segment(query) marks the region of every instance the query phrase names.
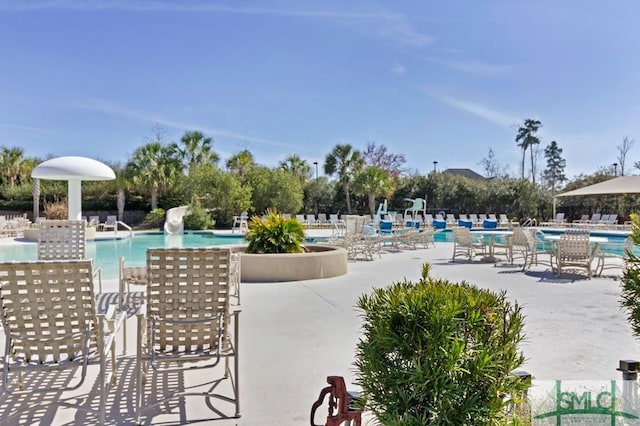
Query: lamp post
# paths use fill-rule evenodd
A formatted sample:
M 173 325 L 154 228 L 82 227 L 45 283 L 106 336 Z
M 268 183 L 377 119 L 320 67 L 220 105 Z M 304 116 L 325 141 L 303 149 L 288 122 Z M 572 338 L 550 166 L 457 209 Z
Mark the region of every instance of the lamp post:
M 319 162 L 315 161 L 313 163 L 315 166 L 315 175 L 317 181 L 318 178 L 318 163 Z
M 433 165 L 434 167 L 433 171 L 434 173 L 436 172 L 436 168 L 438 163 L 438 161 L 433 161 Z
M 617 176 L 617 169 L 618 163 L 613 163 L 614 171 L 614 176 Z

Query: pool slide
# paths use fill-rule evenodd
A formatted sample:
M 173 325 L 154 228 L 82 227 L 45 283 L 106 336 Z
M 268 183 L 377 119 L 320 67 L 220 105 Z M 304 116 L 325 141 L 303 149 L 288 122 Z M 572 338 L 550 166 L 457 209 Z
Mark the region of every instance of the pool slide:
M 184 224 L 183 217 L 187 214 L 189 210 L 189 206 L 179 206 L 181 207 L 170 208 L 166 213 L 166 218 L 164 226 L 164 230 L 165 234 L 173 235 L 174 234 L 182 234 L 184 231 Z

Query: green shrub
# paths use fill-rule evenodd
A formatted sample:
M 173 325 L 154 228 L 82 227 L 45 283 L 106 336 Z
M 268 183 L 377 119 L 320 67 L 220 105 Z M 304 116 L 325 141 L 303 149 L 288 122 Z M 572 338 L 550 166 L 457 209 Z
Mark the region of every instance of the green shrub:
M 304 227 L 299 221 L 294 218 L 290 218 L 286 219 L 278 214 L 276 210 L 269 209 L 264 219 L 258 216 L 252 217 L 248 224 L 247 238 L 249 242 L 246 253 L 299 253 L 303 252 L 302 242 L 304 239 Z
M 158 208 L 148 213 L 145 217 L 141 226 L 142 227 L 147 229 L 152 228 L 161 228 L 164 223 L 166 214 L 164 209 Z
M 210 214 L 199 205 L 192 205 L 189 210 L 188 214 L 184 216 L 184 228 L 190 230 L 204 230 L 212 228 L 214 224 Z
M 622 289 L 621 293 L 622 299 L 621 305 L 626 310 L 628 319 L 636 338 L 640 338 L 640 258 L 631 251 L 626 252 L 627 259 L 621 281 Z M 630 236 L 635 246 L 640 245 L 640 216 L 637 214 L 631 214 L 632 226 L 632 232 Z
M 430 265 L 424 264 L 421 279 L 418 283 L 403 281 L 360 297 L 357 306 L 363 313 L 363 336 L 357 346 L 355 366 L 357 383 L 362 386 L 366 406 L 383 425 L 496 425 L 516 421 L 508 410 L 521 400 L 529 384 L 511 374 L 525 361 L 517 345 L 522 341 L 523 315 L 520 307 L 507 302 L 505 292 L 495 293 L 480 289 L 464 282 L 458 284 L 429 278 Z

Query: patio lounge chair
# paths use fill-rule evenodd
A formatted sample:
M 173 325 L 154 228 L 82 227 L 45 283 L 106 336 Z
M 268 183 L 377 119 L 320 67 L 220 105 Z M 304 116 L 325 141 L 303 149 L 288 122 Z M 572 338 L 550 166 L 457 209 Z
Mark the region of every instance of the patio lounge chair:
M 318 213 L 317 218 L 318 216 L 317 222 L 319 227 L 325 227 L 329 225 L 329 221 L 326 213 Z
M 507 214 L 500 214 L 499 217 L 499 221 L 498 226 L 501 227 L 507 227 L 511 228 L 520 224 L 516 221 L 513 221 L 508 218 Z
M 601 221 L 602 215 L 599 213 L 593 213 L 590 220 L 587 222 L 590 224 L 596 224 Z
M 304 214 L 297 214 L 295 217 L 298 222 L 299 222 L 306 227 L 307 227 L 310 225 L 308 220 L 306 219 Z
M 573 221 L 573 223 L 582 224 L 589 223 L 590 221 L 590 216 L 587 214 L 583 214 L 580 219 L 577 219 Z
M 539 225 L 544 226 L 556 226 L 564 223 L 564 218 L 565 214 L 563 213 L 557 213 L 555 217 L 551 220 L 546 222 L 543 222 Z
M 482 223 L 479 219 L 477 214 L 473 214 L 473 213 L 468 215 L 469 220 L 472 222 L 472 226 L 475 227 L 479 227 L 483 224 Z
M 239 310 L 230 310 L 230 276 L 231 252 L 227 249 L 193 248 L 171 249 L 147 249 L 147 282 L 146 303 L 138 314 L 138 335 L 136 397 L 136 421 L 138 425 L 144 414 L 172 399 L 188 396 L 205 396 L 208 406 L 215 399 L 234 404 L 234 415 L 225 417 L 240 417 L 238 347 L 239 341 Z M 222 374 L 216 379 L 205 373 L 207 390 L 198 392 L 194 389 L 163 390 L 163 394 L 158 396 L 157 389 L 153 390 L 155 400 L 145 398 L 145 386 L 148 374 L 178 373 L 197 368 L 213 369 L 217 367 Z M 217 393 L 217 385 L 222 385 L 224 379 L 230 379 L 230 396 Z M 225 364 L 218 367 L 223 358 Z M 222 414 L 217 408 L 213 408 L 215 412 Z M 229 365 L 233 360 L 233 370 Z
M 115 215 L 107 215 L 106 220 L 102 225 L 102 231 L 105 231 L 112 230 L 116 232 L 118 227 L 117 220 L 117 216 Z
M 87 417 L 86 423 L 105 423 L 108 387 L 116 382 L 116 345 L 115 336 L 126 316 L 112 305 L 104 316 L 97 313 L 93 284 L 93 269 L 91 260 L 66 260 L 0 263 L 0 301 L 2 308 L 2 322 L 6 339 L 3 368 L 2 391 L 9 393 L 28 393 L 33 394 L 51 392 L 61 393 L 78 389 L 85 381 L 88 363 L 99 364 L 98 386 L 99 404 L 82 404 L 83 398 L 76 395 L 72 398 L 64 399 L 57 397 L 50 402 L 96 414 L 97 421 Z M 53 386 L 26 390 L 24 385 L 34 382 L 22 380 L 25 375 L 59 374 L 66 369 L 80 370 L 80 376 L 69 382 L 65 380 L 52 380 Z M 0 420 L 3 424 L 27 411 L 43 407 L 40 397 L 34 403 L 15 413 Z M 107 361 L 110 356 L 111 368 L 107 371 Z M 12 381 L 16 374 L 17 382 Z
M 317 219 L 315 214 L 306 214 L 306 221 L 309 227 L 318 227 L 320 224 L 319 220 Z
M 99 216 L 89 216 L 88 226 L 90 226 L 97 227 L 100 223 L 100 221 Z

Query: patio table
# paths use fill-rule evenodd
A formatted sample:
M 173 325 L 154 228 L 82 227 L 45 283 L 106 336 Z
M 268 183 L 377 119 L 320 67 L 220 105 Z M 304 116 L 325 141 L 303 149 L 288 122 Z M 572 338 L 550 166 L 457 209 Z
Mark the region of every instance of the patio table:
M 498 262 L 494 254 L 495 240 L 495 236 L 503 236 L 507 237 L 513 235 L 513 231 L 509 230 L 472 230 L 471 233 L 474 234 L 479 234 L 487 237 L 487 243 L 489 250 L 489 255 L 482 260 L 492 262 Z

